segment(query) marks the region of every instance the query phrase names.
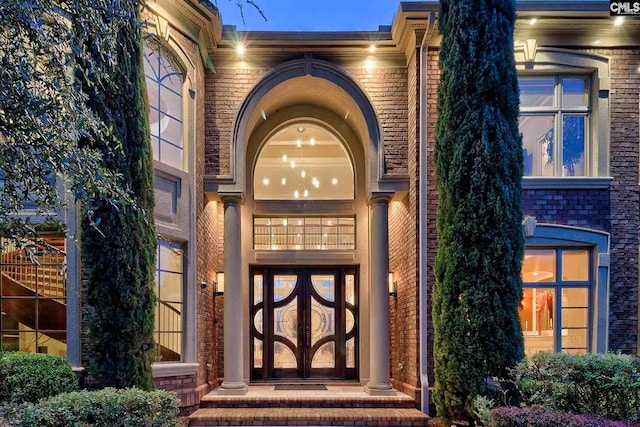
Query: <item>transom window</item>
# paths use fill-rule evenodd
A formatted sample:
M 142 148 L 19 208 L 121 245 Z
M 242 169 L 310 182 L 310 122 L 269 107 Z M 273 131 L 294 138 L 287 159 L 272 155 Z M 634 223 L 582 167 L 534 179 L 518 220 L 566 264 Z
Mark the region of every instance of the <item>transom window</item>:
M 184 148 L 183 143 L 183 121 L 182 92 L 183 80 L 170 59 L 158 50 L 146 45 L 144 52 L 144 64 L 149 105 L 149 117 L 152 148 L 154 159 L 163 163 L 181 170 L 183 169 Z
M 184 270 L 183 259 L 184 247 L 180 244 L 158 239 L 155 293 L 157 298 L 155 322 L 155 336 L 158 354 L 161 362 L 172 361 L 181 361 L 183 352 L 183 314 L 184 301 L 183 297 L 184 279 Z
M 590 97 L 589 78 L 577 76 L 555 75 L 551 76 L 519 77 L 520 93 L 520 131 L 523 136 L 524 176 L 548 177 L 589 176 L 588 164 L 589 156 Z
M 522 268 L 523 290 L 523 297 L 520 308 L 520 317 L 524 338 L 526 355 L 541 352 L 552 352 L 561 351 L 571 353 L 587 353 L 590 348 L 590 291 L 592 283 L 590 271 L 590 250 L 581 248 L 531 248 L 526 250 Z
M 355 219 L 351 217 L 292 217 L 288 218 L 276 217 L 269 218 L 254 218 L 254 249 L 259 250 L 355 250 Z
M 308 123 L 296 123 L 285 127 L 270 138 L 262 149 L 257 160 L 254 173 L 254 195 L 256 200 L 295 200 L 299 199 L 332 200 L 348 200 L 354 198 L 354 173 L 350 158 L 342 142 L 332 133 L 323 127 Z

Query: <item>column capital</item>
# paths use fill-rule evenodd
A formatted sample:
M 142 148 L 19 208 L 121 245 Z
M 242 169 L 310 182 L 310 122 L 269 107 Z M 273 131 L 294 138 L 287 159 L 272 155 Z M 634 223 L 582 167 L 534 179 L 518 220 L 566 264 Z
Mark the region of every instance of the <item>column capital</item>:
M 244 204 L 244 195 L 241 191 L 236 193 L 218 193 L 218 195 L 225 206 L 228 205 L 233 205 Z
M 367 202 L 368 205 L 371 206 L 377 204 L 388 204 L 391 200 L 393 196 L 393 193 L 385 192 L 372 192 L 369 196 Z

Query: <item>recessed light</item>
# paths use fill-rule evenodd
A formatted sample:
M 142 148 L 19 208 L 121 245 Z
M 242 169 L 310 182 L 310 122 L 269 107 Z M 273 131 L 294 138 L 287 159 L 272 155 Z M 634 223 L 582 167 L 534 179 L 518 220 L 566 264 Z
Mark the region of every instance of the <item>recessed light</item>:
M 376 51 L 376 47 L 375 44 L 371 44 L 369 47 L 369 51 L 370 53 L 374 53 Z
M 311 138 L 310 141 L 310 143 L 313 147 L 315 144 L 315 138 Z
M 281 183 L 282 185 L 286 185 L 286 178 L 282 178 Z
M 333 178 L 331 182 L 332 182 L 333 185 L 337 185 L 338 181 L 337 178 Z
M 304 178 L 306 177 L 306 172 L 307 171 L 303 170 L 301 172 L 301 177 Z
M 282 161 L 285 162 L 287 161 L 287 156 L 285 153 L 282 157 Z
M 619 16 L 615 19 L 614 24 L 615 26 L 619 26 L 623 23 L 624 19 L 622 16 Z
M 263 184 L 265 185 L 269 185 L 269 180 L 268 178 L 264 178 L 263 180 Z
M 244 55 L 245 51 L 245 47 L 242 43 L 238 43 L 236 46 L 236 51 L 238 55 Z
M 299 138 L 296 142 L 297 147 L 300 148 L 301 146 L 301 141 Z
M 299 193 L 297 189 L 295 192 L 294 190 L 294 196 L 295 198 L 299 198 Z
M 294 169 L 295 167 L 295 163 L 296 162 L 292 161 L 290 163 L 291 168 Z
M 537 22 L 537 18 L 531 18 L 529 22 L 530 25 L 535 25 Z
M 308 197 L 308 190 L 305 189 L 304 192 L 304 197 Z

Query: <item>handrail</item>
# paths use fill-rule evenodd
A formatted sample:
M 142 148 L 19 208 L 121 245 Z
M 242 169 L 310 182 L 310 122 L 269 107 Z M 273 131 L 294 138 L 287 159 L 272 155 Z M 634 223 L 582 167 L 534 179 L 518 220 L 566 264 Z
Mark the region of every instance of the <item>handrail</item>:
M 30 290 L 45 297 L 62 298 L 66 296 L 66 258 L 63 251 L 59 251 L 56 253 L 46 253 L 38 255 L 39 259 L 37 263 L 31 256 L 20 250 L 3 253 L 0 259 L 0 270 L 10 278 Z

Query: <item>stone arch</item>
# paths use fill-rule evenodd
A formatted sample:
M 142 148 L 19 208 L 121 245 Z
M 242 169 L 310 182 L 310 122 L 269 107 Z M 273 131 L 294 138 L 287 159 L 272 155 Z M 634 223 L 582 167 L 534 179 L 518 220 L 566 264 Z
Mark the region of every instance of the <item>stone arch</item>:
M 230 176 L 223 177 L 217 192 L 243 193 L 247 190 L 246 173 L 247 157 L 247 145 L 253 131 L 257 125 L 261 114 L 264 119 L 264 112 L 260 111 L 260 101 L 280 85 L 302 78 L 314 78 L 316 82 L 328 83 L 350 100 L 356 111 L 348 111 L 343 120 L 349 120 L 353 123 L 359 138 L 362 142 L 366 159 L 366 187 L 369 192 L 380 191 L 380 181 L 383 175 L 383 146 L 379 122 L 374 107 L 364 91 L 343 69 L 332 63 L 307 56 L 307 57 L 286 62 L 270 70 L 253 88 L 245 98 L 237 113 L 232 134 Z

